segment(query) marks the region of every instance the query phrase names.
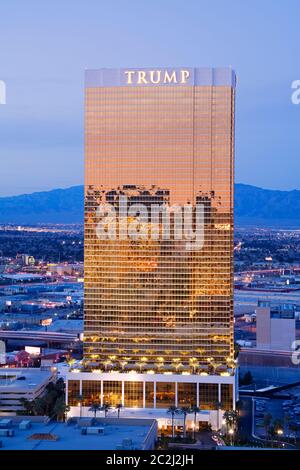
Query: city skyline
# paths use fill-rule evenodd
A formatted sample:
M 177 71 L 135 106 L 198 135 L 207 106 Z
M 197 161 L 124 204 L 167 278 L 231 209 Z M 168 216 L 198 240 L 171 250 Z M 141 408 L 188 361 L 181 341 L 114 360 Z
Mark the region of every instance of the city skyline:
M 222 66 L 231 65 L 237 72 L 239 86 L 237 110 L 237 156 L 236 181 L 274 189 L 297 189 L 299 168 L 298 157 L 299 144 L 297 135 L 300 107 L 291 103 L 292 81 L 299 79 L 298 66 L 294 59 L 297 55 L 297 12 L 300 8 L 297 1 L 289 1 L 289 8 L 269 1 L 248 7 L 233 1 L 228 5 L 218 1 L 211 7 L 205 2 L 191 2 L 193 7 L 187 10 L 181 2 L 173 1 L 144 3 L 131 1 L 130 6 L 123 2 L 115 2 L 114 6 L 91 1 L 89 10 L 79 3 L 70 7 L 70 2 L 59 3 L 55 1 L 43 7 L 32 0 L 23 5 L 13 1 L 1 7 L 0 42 L 5 45 L 0 52 L 0 79 L 5 81 L 7 88 L 7 103 L 0 106 L 0 131 L 3 181 L 0 196 L 27 193 L 59 187 L 67 187 L 82 183 L 83 161 L 83 107 L 82 98 L 84 69 L 99 65 L 99 59 L 108 68 L 129 65 L 133 67 L 156 66 L 163 64 L 188 66 L 195 63 L 205 67 L 214 64 Z M 251 41 L 247 30 L 243 24 L 251 24 Z M 33 7 L 35 12 L 34 19 L 29 16 Z M 54 20 L 56 32 L 53 36 Z

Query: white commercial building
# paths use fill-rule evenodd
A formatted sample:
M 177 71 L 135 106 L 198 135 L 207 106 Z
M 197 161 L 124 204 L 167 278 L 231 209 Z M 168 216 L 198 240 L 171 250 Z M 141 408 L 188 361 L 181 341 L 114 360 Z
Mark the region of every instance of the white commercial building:
M 14 415 L 23 408 L 21 401 L 22 398 L 31 401 L 41 396 L 44 392 L 47 384 L 54 380 L 55 374 L 49 370 L 41 370 L 37 368 L 0 368 L 0 415 L 7 415 L 9 414 Z
M 96 371 L 90 372 L 72 371 L 67 374 L 67 388 L 66 392 L 67 402 L 70 407 L 69 416 L 77 417 L 93 416 L 93 412 L 89 410 L 92 404 L 96 402 L 100 406 L 107 404 L 111 406 L 110 415 L 118 412 L 113 410 L 118 404 L 122 405 L 122 417 L 143 418 L 157 418 L 160 427 L 170 426 L 171 420 L 170 416 L 167 412 L 168 408 L 173 405 L 178 408 L 185 407 L 197 406 L 201 409 L 197 416 L 197 422 L 211 425 L 213 429 L 220 429 L 223 413 L 227 409 L 235 409 L 238 392 L 237 380 L 238 376 L 237 369 L 217 375 L 204 373 L 198 374 L 139 373 L 135 371 L 125 373 L 119 372 L 102 372 Z M 190 413 L 187 417 L 187 426 L 193 426 L 194 416 Z M 182 419 L 178 416 L 175 425 L 182 426 Z

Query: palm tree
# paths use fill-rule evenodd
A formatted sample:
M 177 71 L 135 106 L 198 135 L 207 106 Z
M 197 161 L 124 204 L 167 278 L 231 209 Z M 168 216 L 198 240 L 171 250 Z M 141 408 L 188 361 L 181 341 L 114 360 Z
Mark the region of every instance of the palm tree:
M 96 416 L 97 412 L 101 410 L 101 405 L 100 407 L 99 403 L 93 403 L 89 409 L 89 411 L 94 413 L 94 417 L 96 418 Z
M 188 414 L 192 412 L 191 411 L 189 407 L 185 406 L 182 407 L 178 409 L 178 413 L 182 415 L 183 417 L 183 436 L 185 439 L 186 435 L 186 419 Z
M 195 441 L 195 437 L 197 422 L 197 415 L 201 410 L 198 406 L 194 405 L 193 405 L 190 410 L 190 412 L 194 414 L 194 422 L 193 437 Z
M 118 414 L 118 419 L 120 416 L 120 412 L 123 407 L 124 406 L 120 403 L 116 405 L 117 412 Z
M 175 436 L 174 421 L 175 414 L 178 413 L 178 408 L 175 406 L 173 405 L 168 408 L 167 413 L 171 415 L 172 423 L 172 438 L 173 440 Z
M 104 411 L 104 415 L 106 419 L 108 412 L 111 408 L 111 405 L 107 403 L 104 403 L 106 404 L 102 404 L 104 405 L 99 408 L 101 409 L 99 410 Z

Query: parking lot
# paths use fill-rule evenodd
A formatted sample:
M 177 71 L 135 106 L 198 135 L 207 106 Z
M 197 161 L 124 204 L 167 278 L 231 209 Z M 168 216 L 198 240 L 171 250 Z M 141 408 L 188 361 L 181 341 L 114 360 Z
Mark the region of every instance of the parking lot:
M 282 436 L 289 437 L 295 437 L 295 435 L 300 439 L 300 387 L 294 387 L 296 388 L 290 389 L 283 394 L 277 396 L 278 398 L 254 398 L 255 408 L 254 428 L 256 435 L 265 436 L 264 418 L 268 413 L 272 418 L 272 422 L 278 421 L 282 424 L 281 428 L 283 432 Z M 294 429 L 298 427 L 298 430 Z M 279 396 L 283 397 L 279 398 Z

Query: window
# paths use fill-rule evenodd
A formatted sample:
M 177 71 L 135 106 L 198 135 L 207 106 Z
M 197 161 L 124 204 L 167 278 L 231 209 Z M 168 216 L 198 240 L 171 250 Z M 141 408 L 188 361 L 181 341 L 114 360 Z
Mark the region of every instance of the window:
M 192 406 L 197 404 L 197 387 L 196 383 L 178 383 L 178 406 Z
M 103 384 L 103 403 L 106 404 L 106 403 L 110 405 L 115 406 L 118 404 L 122 403 L 122 382 L 120 381 L 104 381 Z
M 125 407 L 135 407 L 142 408 L 143 406 L 143 382 L 125 382 L 124 391 L 124 403 Z
M 175 405 L 175 383 L 171 383 L 157 382 L 156 385 L 156 408 L 167 408 L 172 405 Z
M 80 394 L 80 381 L 78 380 L 69 380 L 68 383 L 68 405 L 73 406 L 77 406 L 79 402 Z
M 230 384 L 221 384 L 221 396 L 222 408 L 225 410 L 232 410 L 233 406 L 233 386 Z
M 145 400 L 145 404 L 146 408 L 153 408 L 154 406 L 154 383 L 152 382 L 146 382 L 146 387 Z
M 93 403 L 97 403 L 100 404 L 101 402 L 101 381 L 90 380 L 90 381 L 83 380 L 82 384 L 83 406 L 89 406 Z
M 217 408 L 218 396 L 218 384 L 199 384 L 199 405 L 200 409 L 207 410 L 215 409 Z

